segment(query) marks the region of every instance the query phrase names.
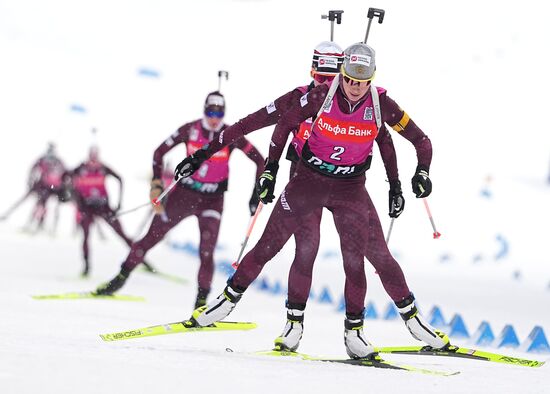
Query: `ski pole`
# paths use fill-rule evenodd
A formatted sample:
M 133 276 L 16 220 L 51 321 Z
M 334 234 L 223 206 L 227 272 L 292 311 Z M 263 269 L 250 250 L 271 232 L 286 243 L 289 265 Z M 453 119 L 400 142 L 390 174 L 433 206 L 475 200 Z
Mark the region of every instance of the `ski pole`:
M 158 197 L 153 199 L 151 202 L 153 205 L 157 206 L 161 203 L 162 199 L 164 199 L 176 185 L 180 181 L 182 177 L 178 177 L 178 179 L 172 182 Z
M 331 22 L 330 41 L 334 41 L 334 22 L 336 21 L 337 24 L 341 24 L 341 20 L 342 14 L 345 11 L 341 10 L 329 10 L 329 11 L 328 15 L 321 15 L 322 20 L 323 19 L 327 19 Z
M 366 45 L 369 34 L 371 25 L 373 18 L 377 17 L 378 19 L 378 23 L 382 25 L 385 13 L 385 11 L 384 10 L 375 8 L 369 8 L 367 17 L 369 20 L 366 32 L 365 38 L 363 42 Z
M 218 91 L 221 92 L 221 85 L 223 77 L 225 77 L 225 79 L 227 82 L 229 75 L 228 71 L 221 70 L 219 71 L 218 72 L 218 79 L 219 77 L 218 86 Z
M 149 209 L 149 210 L 144 218 L 143 218 L 138 227 L 138 231 L 134 235 L 133 239 L 139 239 L 143 235 L 145 228 L 150 222 L 154 216 L 155 214 L 154 210 L 153 209 Z
M 29 189 L 26 193 L 11 206 L 10 207 L 4 214 L 0 216 L 0 221 L 8 219 L 8 218 L 12 212 L 22 204 L 30 195 L 33 189 Z
M 130 209 L 123 211 L 117 212 L 113 217 L 117 218 L 119 217 L 127 214 L 133 212 L 150 205 L 151 203 L 152 202 L 147 202 Z
M 433 229 L 433 238 L 436 239 L 440 238 L 441 234 L 436 229 L 436 228 L 430 209 L 427 202 L 427 198 L 423 198 L 424 205 L 426 210 Z
M 393 227 L 395 218 L 391 218 L 390 225 L 387 236 L 386 237 L 386 242 L 388 245 L 389 241 Z
M 241 249 L 237 259 L 232 265 L 233 269 L 237 269 L 240 263 L 241 258 L 245 249 L 251 233 L 256 221 L 263 206 L 262 202 L 259 202 L 258 206 L 255 213 L 250 222 L 244 241 L 243 241 Z
M 157 198 L 155 198 L 149 202 L 145 203 L 144 203 L 133 208 L 125 211 L 118 212 L 114 217 L 119 217 L 135 211 L 150 205 L 151 203 L 156 206 L 160 204 L 162 199 L 172 190 L 179 181 L 182 178 L 180 177 L 169 185 Z

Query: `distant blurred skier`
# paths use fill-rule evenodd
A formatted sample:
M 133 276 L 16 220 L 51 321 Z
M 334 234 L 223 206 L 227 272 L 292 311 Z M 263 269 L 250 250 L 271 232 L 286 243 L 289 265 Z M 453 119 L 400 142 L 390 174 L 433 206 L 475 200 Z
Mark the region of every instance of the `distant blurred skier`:
M 49 143 L 46 153 L 35 162 L 30 170 L 28 182 L 28 192 L 12 206 L 7 213 L 1 216 L 0 220 L 7 219 L 10 214 L 27 199 L 30 195 L 35 194 L 37 198 L 36 204 L 28 221 L 25 227 L 26 230 L 32 231 L 33 224 L 35 226 L 34 231 L 42 230 L 47 211 L 47 202 L 51 196 L 55 196 L 59 202 L 69 201 L 70 197 L 67 190 L 63 187 L 62 178 L 65 168 L 64 164 L 57 155 L 56 149 L 54 143 Z M 54 214 L 53 233 L 56 229 L 59 215 L 59 203 L 55 210 Z
M 82 276 L 88 276 L 90 268 L 89 242 L 89 235 L 90 227 L 96 217 L 100 217 L 113 228 L 113 229 L 124 241 L 129 247 L 133 241 L 126 235 L 122 228 L 121 224 L 115 215 L 121 206 L 123 191 L 123 182 L 120 176 L 100 161 L 98 148 L 94 146 L 90 150 L 88 160 L 82 163 L 72 171 L 68 171 L 65 175 L 65 181 L 71 183 L 78 212 L 78 223 L 83 231 L 83 242 L 82 246 L 84 265 Z M 119 182 L 120 188 L 118 203 L 114 209 L 110 207 L 109 202 L 108 194 L 105 183 L 107 176 L 112 176 Z
M 387 138 L 387 130 L 382 127 L 385 122 L 397 131 L 412 134 L 418 157 L 418 166 L 412 181 L 413 192 L 420 199 L 431 194 L 431 183 L 428 173 L 432 153 L 430 141 L 399 106 L 385 94 L 385 90 L 371 85 L 375 70 L 374 50 L 365 44 L 355 44 L 346 49 L 344 65 L 341 69 L 334 97 L 327 99 L 329 86 L 320 85 L 301 97 L 283 116 L 276 127 L 267 164 L 260 180 L 260 196 L 264 202 L 272 201 L 279 159 L 288 133 L 310 117 L 315 119 L 310 137 L 303 147 L 301 159 L 294 176 L 283 192 L 257 245 L 246 255 L 221 295 L 206 306 L 196 309 L 191 318 L 197 325 L 206 326 L 224 318 L 232 311 L 246 289 L 259 274 L 266 263 L 274 257 L 301 223 L 314 211 L 324 207 L 331 210 L 340 239 L 346 277 L 345 291 L 346 313 L 344 336 L 346 350 L 352 358 L 363 358 L 375 355 L 374 347 L 368 342 L 363 333 L 363 317 L 366 286 L 363 257 L 367 257 L 379 273 L 384 287 L 394 301 L 411 334 L 434 348 L 443 348 L 450 343 L 446 335 L 430 326 L 418 312 L 413 295 L 408 288 L 402 270 L 388 250 L 376 211 L 365 188 L 365 172 L 370 166 L 374 141 Z M 176 176 L 186 176 L 192 174 L 200 163 L 217 149 L 210 146 L 183 160 L 176 168 Z M 303 324 L 296 320 L 296 332 L 288 349 L 298 348 Z M 224 137 L 231 141 L 242 133 L 242 126 L 229 127 Z M 381 153 L 388 172 L 395 158 Z M 398 192 L 390 190 L 390 210 L 393 194 L 402 196 L 400 186 Z M 393 171 L 397 175 L 397 166 Z
M 256 178 L 263 172 L 263 157 L 256 148 L 244 138 L 229 146 L 224 148 L 203 163 L 193 176 L 182 180 L 163 201 L 165 203 L 154 207 L 156 214 L 145 237 L 133 244 L 130 252 L 121 267 L 120 273 L 110 281 L 96 289 L 97 294 L 112 294 L 122 287 L 131 273 L 142 261 L 146 253 L 161 240 L 174 226 L 187 217 L 193 215 L 198 218 L 200 237 L 199 253 L 201 262 L 198 274 L 198 287 L 195 308 L 204 305 L 210 290 L 214 269 L 213 255 L 217 240 L 223 210 L 224 194 L 228 187 L 229 169 L 229 158 L 236 147 L 241 150 L 257 165 Z M 204 106 L 204 117 L 183 125 L 155 150 L 153 158 L 153 178 L 151 182 L 150 198 L 154 199 L 162 193 L 164 186 L 161 178 L 164 155 L 180 143 L 186 144 L 188 154 L 192 154 L 206 144 L 221 137 L 227 125 L 222 122 L 225 112 L 225 99 L 220 92 L 211 92 L 206 98 Z M 252 216 L 260 202 L 253 186 L 253 192 L 249 202 L 249 208 Z

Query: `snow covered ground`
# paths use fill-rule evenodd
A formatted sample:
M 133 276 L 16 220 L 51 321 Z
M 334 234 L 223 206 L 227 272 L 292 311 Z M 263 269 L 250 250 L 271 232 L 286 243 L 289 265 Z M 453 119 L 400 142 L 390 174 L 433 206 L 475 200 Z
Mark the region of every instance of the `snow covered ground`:
M 489 321 L 497 335 L 505 324 L 512 324 L 522 342 L 536 324 L 550 334 L 549 184 L 550 134 L 546 123 L 549 58 L 545 49 L 550 30 L 546 22 L 547 6 L 537 1 L 485 3 L 468 0 L 452 4 L 433 1 L 386 1 L 364 5 L 355 2 L 256 0 L 195 2 L 143 1 L 5 1 L 0 1 L 0 127 L 0 167 L 5 190 L 0 195 L 0 215 L 25 189 L 28 169 L 50 141 L 56 142 L 60 154 L 70 167 L 80 163 L 92 141 L 90 129 L 97 126 L 102 159 L 125 177 L 124 208 L 131 208 L 147 200 L 152 150 L 181 124 L 200 117 L 204 95 L 217 88 L 217 70 L 230 70 L 230 79 L 221 86 L 228 102 L 227 123 L 233 122 L 294 87 L 308 82 L 312 47 L 329 36 L 329 23 L 319 18 L 330 9 L 344 9 L 343 24 L 336 27 L 336 39 L 343 47 L 364 38 L 368 6 L 386 9 L 384 24 L 372 26 L 369 42 L 377 51 L 377 80 L 430 137 L 435 148 L 431 176 L 435 187 L 429 203 L 442 238 L 436 241 L 422 203 L 407 189 L 416 164 L 413 147 L 398 136 L 394 138 L 407 201 L 405 213 L 396 221 L 390 243 L 425 314 L 435 305 L 441 307 L 447 319 L 459 312 L 472 334 L 482 320 Z M 105 226 L 106 242 L 92 232 L 92 277 L 80 280 L 80 238 L 73 234 L 73 208 L 63 205 L 58 233 L 31 236 L 20 231 L 32 206 L 30 200 L 0 226 L 0 336 L 0 393 L 146 392 L 234 390 L 245 393 L 342 392 L 346 391 L 436 393 L 549 393 L 549 367 L 532 369 L 463 360 L 387 356 L 393 360 L 462 374 L 445 378 L 391 371 L 275 359 L 245 354 L 270 347 L 285 322 L 284 295 L 250 289 L 230 319 L 256 321 L 259 326 L 254 331 L 166 336 L 114 343 L 102 343 L 98 334 L 181 320 L 192 312 L 198 258 L 161 244 L 150 253 L 150 260 L 161 270 L 191 279 L 187 287 L 136 271 L 123 293 L 146 296 L 146 303 L 103 301 L 34 301 L 29 295 L 91 290 L 115 274 L 128 249 Z M 329 213 L 325 211 L 320 252 L 313 283 L 314 295 L 327 287 L 335 301 L 324 305 L 314 297 L 308 305 L 305 332 L 300 350 L 310 354 L 344 356 L 342 314 L 336 311 L 343 281 L 337 238 Z M 237 152 L 231 162 L 233 176 L 227 196 L 216 261 L 235 259 L 248 222 L 247 203 L 255 169 Z M 401 321 L 367 320 L 366 334 L 377 345 L 415 344 Z M 380 160 L 375 160 L 366 185 L 387 228 L 387 186 Z M 272 283 L 285 282 L 294 247 L 291 242 L 261 274 Z M 171 241 L 197 243 L 196 219 L 188 219 L 170 234 Z M 389 301 L 370 266 L 368 300 L 382 309 Z M 124 227 L 133 235 L 146 213 L 142 210 L 123 218 Z M 252 134 L 250 139 L 266 154 L 271 129 Z M 550 356 L 490 347 L 486 350 L 550 361 Z M 253 245 L 269 213 L 266 209 L 249 244 Z M 217 271 L 213 291 L 220 292 L 226 277 Z M 159 78 L 139 76 L 141 67 L 160 72 Z M 288 164 L 281 167 L 278 191 L 284 187 Z M 172 165 L 184 154 L 180 149 L 172 155 Z M 84 113 L 69 110 L 74 104 L 86 108 Z

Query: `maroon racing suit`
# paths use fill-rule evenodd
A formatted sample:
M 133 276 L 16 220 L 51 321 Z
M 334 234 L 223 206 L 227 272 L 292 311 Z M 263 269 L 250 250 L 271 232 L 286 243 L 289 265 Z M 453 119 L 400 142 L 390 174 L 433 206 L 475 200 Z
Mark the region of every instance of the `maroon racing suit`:
M 228 162 L 230 156 L 235 148 L 242 150 L 257 166 L 256 178 L 263 170 L 263 158 L 259 151 L 245 139 L 241 139 L 234 144 L 222 149 L 203 164 L 193 176 L 182 180 L 165 199 L 165 215 L 155 215 L 147 233 L 143 238 L 133 244 L 129 254 L 123 264 L 121 271 L 127 275 L 142 261 L 146 253 L 162 239 L 167 232 L 188 216 L 195 215 L 198 219 L 200 235 L 200 266 L 198 274 L 198 287 L 206 295 L 210 290 L 214 269 L 213 255 L 218 236 L 219 228 L 223 210 L 224 193 L 227 189 L 229 173 Z M 221 125 L 220 131 L 210 131 L 202 120 L 196 120 L 182 126 L 155 150 L 153 161 L 153 179 L 161 179 L 163 159 L 164 155 L 180 143 L 186 144 L 188 154 L 191 154 L 208 142 L 218 138 L 227 125 Z
M 304 309 L 310 292 L 313 266 L 319 248 L 320 232 L 320 225 L 322 214 L 322 206 L 303 219 L 299 227 L 294 232 L 296 247 L 295 257 L 289 272 L 288 285 L 288 306 L 292 308 Z M 228 144 L 233 142 L 253 131 L 277 123 L 282 113 L 286 112 L 292 105 L 299 102 L 302 96 L 314 87 L 310 85 L 308 86 L 298 87 L 282 96 L 263 108 L 249 115 L 226 129 L 220 137 L 210 143 L 206 150 L 208 156 L 212 154 Z M 311 131 L 311 119 L 309 118 L 293 129 L 295 135 L 288 149 L 287 158 L 293 162 L 291 166 L 290 177 L 294 176 L 301 150 Z M 384 157 L 384 162 L 389 180 L 398 179 L 397 164 L 392 140 L 384 126 L 381 132 L 383 139 L 379 138 L 377 142 Z M 403 133 L 404 138 L 415 139 L 418 133 L 423 134 L 411 121 Z M 275 138 L 278 147 L 283 147 L 289 134 L 286 134 L 279 139 Z M 384 119 L 387 123 L 393 126 L 397 122 L 393 119 Z
M 46 207 L 48 199 L 52 196 L 56 196 L 61 202 L 64 198 L 63 194 L 64 192 L 62 178 L 65 171 L 65 167 L 62 161 L 54 155 L 48 154 L 39 158 L 31 168 L 29 179 L 29 193 L 35 193 L 38 199 L 32 214 L 32 219 L 36 220 L 39 229 L 43 226 L 46 213 Z M 57 211 L 55 221 L 57 222 Z
M 288 280 L 287 308 L 294 309 L 304 310 L 310 293 L 313 273 L 313 268 L 320 244 L 320 227 L 323 209 L 319 208 L 306 217 L 299 227 L 294 231 L 295 247 L 295 255 L 289 271 Z M 286 158 L 291 162 L 289 180 L 296 174 L 297 165 L 299 162 L 302 149 L 311 132 L 312 119 L 308 118 L 292 131 L 293 137 L 288 147 Z M 303 95 L 315 87 L 313 82 L 309 85 L 297 88 Z
M 295 230 L 317 209 L 325 207 L 331 210 L 340 239 L 346 281 L 344 293 L 347 317 L 362 316 L 366 291 L 366 283 L 363 255 L 368 259 L 378 272 L 386 291 L 394 301 L 400 301 L 409 296 L 410 292 L 399 264 L 391 255 L 387 247 L 380 222 L 374 206 L 366 190 L 364 172 L 369 168 L 374 140 L 379 144 L 389 180 L 397 179 L 394 150 L 387 152 L 389 134 L 384 127 L 378 128 L 374 120 L 371 91 L 358 103 L 350 104 L 339 87 L 331 105 L 314 123 L 311 135 L 302 152 L 302 157 L 295 174 L 281 195 L 258 243 L 243 259 L 230 282 L 233 288 L 244 291 L 259 274 L 266 263 L 275 256 Z M 275 130 L 270 151 L 270 160 L 277 161 L 280 157 L 288 134 L 307 118 L 315 117 L 324 102 L 328 87 L 321 85 L 311 91 L 283 115 Z M 419 164 L 429 168 L 431 160 L 431 142 L 398 106 L 382 89 L 378 89 L 382 121 L 403 133 L 415 145 Z M 309 287 L 309 281 L 302 286 Z M 297 280 L 295 285 L 300 286 Z
M 89 243 L 88 245 L 90 227 L 93 222 L 95 217 L 100 217 L 106 221 L 113 229 L 125 242 L 129 247 L 133 241 L 125 234 L 119 221 L 115 215 L 116 211 L 111 208 L 109 204 L 108 192 L 105 186 L 105 182 L 106 176 L 113 176 L 120 184 L 120 197 L 122 197 L 122 180 L 119 175 L 99 161 L 91 160 L 80 164 L 76 169 L 66 174 L 71 178 L 76 200 L 79 219 L 78 225 L 83 229 L 83 241 L 82 248 L 84 261 L 85 265 L 83 274 L 86 275 L 89 269 Z M 120 201 L 117 208 L 117 211 L 120 207 Z
M 322 207 L 313 214 L 308 216 L 295 231 L 294 235 L 296 247 L 295 256 L 290 269 L 288 281 L 288 302 L 290 306 L 298 305 L 301 309 L 305 308 L 311 284 L 313 265 L 318 251 L 320 239 L 320 224 L 322 216 Z M 239 140 L 247 134 L 259 129 L 276 124 L 280 118 L 281 114 L 285 112 L 308 91 L 313 88 L 313 82 L 309 85 L 298 87 L 286 93 L 266 106 L 242 119 L 224 130 L 219 137 L 210 142 L 206 151 L 208 157 L 224 147 Z M 299 156 L 298 152 L 303 143 L 297 143 L 293 142 L 289 147 L 288 159 L 292 161 L 289 178 L 294 175 Z M 306 121 L 301 126 L 295 129 L 295 138 L 305 141 L 308 135 L 305 129 Z M 295 282 L 301 285 L 297 286 Z

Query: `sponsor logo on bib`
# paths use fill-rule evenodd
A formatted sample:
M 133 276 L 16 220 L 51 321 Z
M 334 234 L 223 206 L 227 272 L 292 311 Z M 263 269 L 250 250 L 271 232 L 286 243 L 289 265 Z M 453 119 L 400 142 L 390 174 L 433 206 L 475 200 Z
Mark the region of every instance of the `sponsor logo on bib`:
M 332 119 L 321 115 L 316 124 L 317 128 L 322 135 L 334 140 L 358 143 L 368 142 L 374 140 L 378 134 L 376 124 L 372 123 L 364 123 L 350 122 Z

